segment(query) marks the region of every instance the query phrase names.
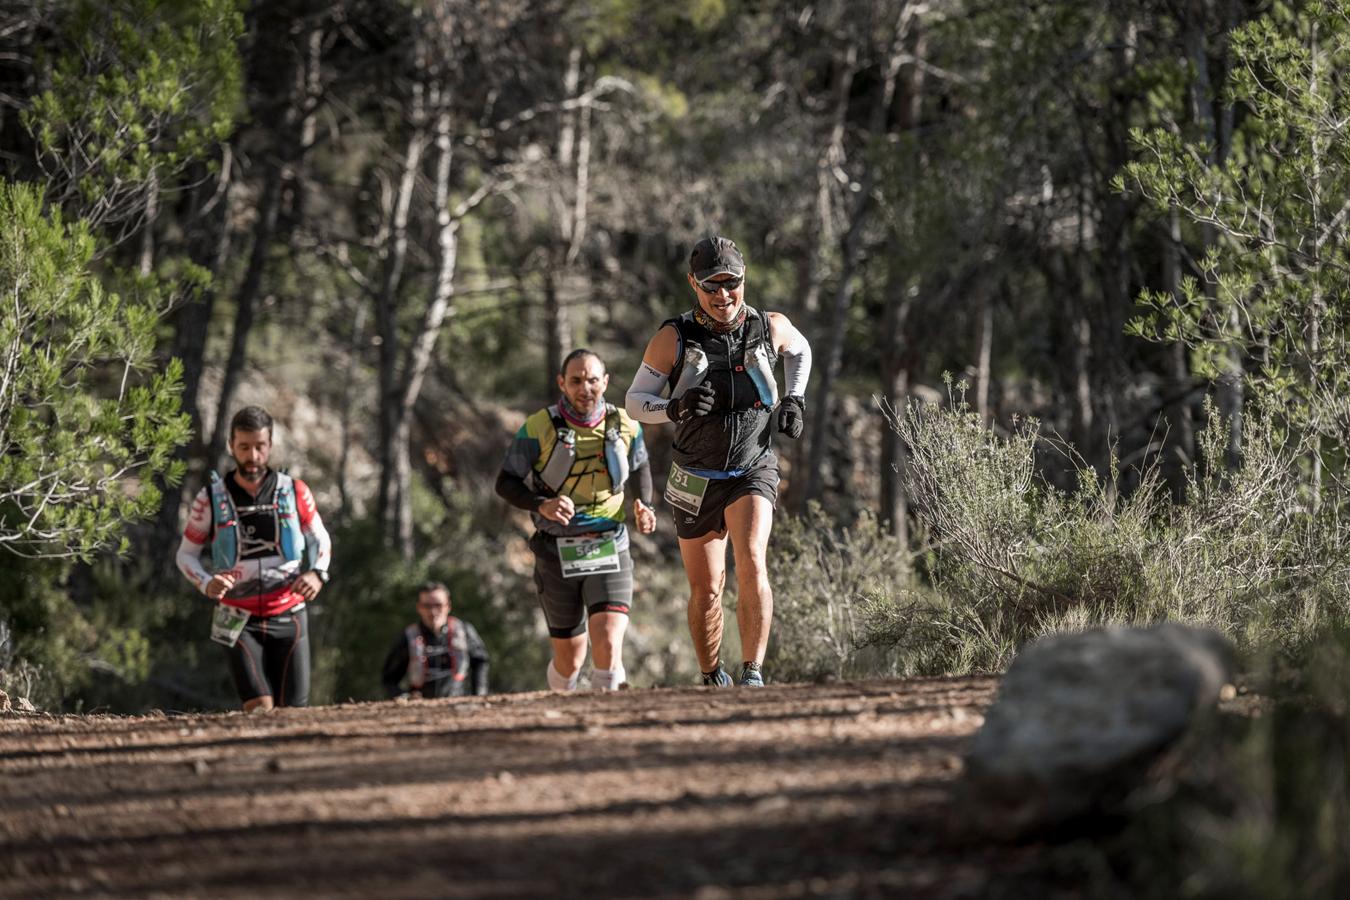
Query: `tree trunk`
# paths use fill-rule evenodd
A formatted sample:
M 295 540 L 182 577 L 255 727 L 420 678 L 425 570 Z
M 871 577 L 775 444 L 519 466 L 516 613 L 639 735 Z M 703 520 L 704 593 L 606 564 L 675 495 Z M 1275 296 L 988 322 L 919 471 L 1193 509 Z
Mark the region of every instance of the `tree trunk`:
M 993 341 L 993 307 L 988 286 L 982 282 L 976 282 L 976 312 L 977 330 L 976 341 L 977 349 L 975 399 L 976 410 L 981 423 L 987 427 L 991 419 L 989 400 L 991 380 L 992 345 Z
M 153 272 L 156 246 L 155 237 L 155 227 L 158 217 L 160 205 L 160 183 L 157 173 L 152 172 L 147 180 L 144 218 L 138 264 L 138 272 L 141 277 L 147 277 Z
M 1168 376 L 1165 388 L 1169 401 L 1164 409 L 1165 422 L 1163 474 L 1175 501 L 1182 502 L 1185 498 L 1186 474 L 1195 456 L 1194 423 L 1189 400 L 1191 377 L 1189 370 L 1187 346 L 1181 341 L 1173 341 L 1167 347 L 1167 362 Z M 1173 209 L 1169 215 L 1168 231 L 1163 249 L 1164 290 L 1174 297 L 1179 297 L 1181 288 L 1181 234 L 1179 213 Z
M 340 416 L 341 426 L 341 444 L 337 475 L 337 487 L 339 494 L 339 506 L 335 520 L 339 526 L 346 523 L 350 517 L 353 505 L 348 481 L 348 473 L 352 441 L 352 419 L 354 404 L 350 401 L 355 395 L 357 379 L 357 363 L 363 354 L 362 339 L 364 335 L 369 306 L 364 296 L 357 301 L 353 316 L 349 347 L 344 364 L 343 379 L 344 395 L 349 401 L 343 404 Z
M 223 150 L 219 188 L 215 188 L 203 177 L 193 193 L 186 221 L 193 224 L 198 238 L 188 249 L 191 260 L 210 271 L 214 281 L 195 296 L 190 296 L 175 317 L 173 342 L 170 355 L 180 360 L 183 367 L 181 409 L 190 419 L 192 441 L 174 452 L 181 460 L 204 462 L 205 443 L 199 397 L 206 347 L 217 290 L 216 280 L 221 277 L 231 247 L 230 204 L 233 191 L 231 147 L 226 143 Z M 195 479 L 189 475 L 179 487 L 165 486 L 151 538 L 155 554 L 163 555 L 163 548 L 172 546 L 179 529 L 179 519 L 184 491 L 195 491 Z M 160 574 L 171 574 L 174 570 L 172 560 L 167 558 Z M 203 211 L 212 202 L 218 207 L 209 221 Z M 189 474 L 195 469 L 190 463 Z
M 236 298 L 236 313 L 211 440 L 208 444 L 208 466 L 214 466 L 226 446 L 233 396 L 247 358 L 247 349 L 273 239 L 276 235 L 284 181 L 292 176 L 291 167 L 302 158 L 305 148 L 302 142 L 301 126 L 308 113 L 308 98 L 295 92 L 294 85 L 306 83 L 306 74 L 314 63 L 310 59 L 310 51 L 316 52 L 319 44 L 308 39 L 317 26 L 316 21 L 307 15 L 306 4 L 302 3 L 285 19 L 286 35 L 299 28 L 303 38 L 297 43 L 286 42 L 287 51 L 293 54 L 292 76 L 285 80 L 288 95 L 280 114 L 275 116 L 277 141 L 268 154 L 248 265 Z M 279 23 L 263 23 L 275 28 Z
M 1072 401 L 1074 444 L 1089 463 L 1095 463 L 1098 459 L 1098 428 L 1093 400 L 1093 365 L 1092 348 L 1093 344 L 1091 319 L 1082 307 L 1082 294 L 1080 302 L 1075 308 L 1070 321 L 1070 354 L 1073 385 L 1073 397 Z M 1078 278 L 1077 283 L 1082 289 L 1087 286 Z
M 247 269 L 236 298 L 236 310 L 229 354 L 226 361 L 211 439 L 207 448 L 207 467 L 215 466 L 226 445 L 233 398 L 246 358 L 248 341 L 254 321 L 256 307 L 272 239 L 275 233 L 279 210 L 282 167 L 280 160 L 274 160 L 268 167 L 253 236 L 253 244 Z
M 802 272 L 803 283 L 799 289 L 805 311 L 813 317 L 819 309 L 822 284 L 828 264 L 829 251 L 835 241 L 833 192 L 831 186 L 835 178 L 835 169 L 845 160 L 844 141 L 849 97 L 856 72 L 858 51 L 856 45 L 850 44 L 834 71 L 834 82 L 831 89 L 832 101 L 830 126 L 824 146 L 816 165 L 816 189 L 814 204 L 813 230 L 808 236 L 807 264 Z
M 431 299 L 424 313 L 405 365 L 402 389 L 397 413 L 395 448 L 398 462 L 397 473 L 398 518 L 397 547 L 405 561 L 411 561 L 413 554 L 413 534 L 410 496 L 411 480 L 411 424 L 414 408 L 422 387 L 440 329 L 449 312 L 453 296 L 453 280 L 457 262 L 457 236 L 459 221 L 452 216 L 449 206 L 449 186 L 453 154 L 450 112 L 443 109 L 437 116 L 435 128 L 435 144 L 438 150 L 435 186 L 435 207 L 437 215 L 438 265 Z
M 910 332 L 910 320 L 917 292 L 911 291 L 911 275 L 891 265 L 886 290 L 886 304 L 881 331 L 881 367 L 882 397 L 897 415 L 903 416 L 909 400 L 909 386 L 915 358 L 914 345 Z M 905 481 L 907 450 L 896 429 L 888 426 L 883 428 L 880 467 L 880 518 L 903 548 L 908 546 L 908 507 Z M 899 234 L 892 237 L 892 255 L 898 257 Z
M 1092 379 L 1096 421 L 1089 459 L 1104 477 L 1110 476 L 1112 443 L 1121 434 L 1120 411 L 1123 391 L 1130 378 L 1125 365 L 1125 324 L 1135 301 L 1131 289 L 1132 252 L 1130 245 L 1130 230 L 1136 204 L 1127 196 L 1111 190 L 1094 198 L 1099 214 L 1097 257 L 1098 295 L 1092 327 Z M 1119 18 L 1113 52 L 1115 76 L 1108 94 L 1106 122 L 1102 123 L 1106 172 L 1120 172 L 1130 159 L 1129 124 L 1136 101 L 1133 94 L 1121 87 L 1135 74 L 1138 44 L 1138 26 L 1127 7 L 1116 7 Z
M 806 490 L 798 496 L 799 502 L 819 496 L 828 439 L 832 432 L 833 388 L 842 367 L 843 347 L 847 333 L 847 325 L 854 292 L 854 283 L 868 211 L 871 185 L 871 177 L 865 177 L 864 189 L 859 193 L 859 201 L 853 213 L 841 252 L 842 264 L 828 322 L 823 324 L 826 330 L 825 349 L 817 370 L 815 400 L 812 405 L 814 413 L 810 418 L 806 480 Z
M 578 331 L 576 317 L 582 313 L 581 308 L 571 309 L 564 305 L 562 289 L 580 256 L 587 227 L 589 201 L 590 111 L 586 104 L 560 115 L 556 155 L 557 177 L 551 191 L 550 201 L 555 213 L 556 230 L 555 245 L 549 247 L 545 256 L 546 268 L 544 274 L 545 368 L 543 382 L 545 396 L 551 396 L 556 390 L 555 378 L 564 357 L 571 351 Z M 565 101 L 575 101 L 582 92 L 582 47 L 575 46 L 570 49 L 561 87 Z
M 820 492 L 828 438 L 832 430 L 833 387 L 841 372 L 849 315 L 855 291 L 855 277 L 861 261 L 864 240 L 872 209 L 876 173 L 863 152 L 860 156 L 861 173 L 855 185 L 854 201 L 847 211 L 847 231 L 842 242 L 840 273 L 828 319 L 820 324 L 825 333 L 825 351 L 818 366 L 813 416 L 808 419 L 806 490 L 796 496 L 798 508 Z M 897 16 L 885 60 L 881 90 L 875 94 L 869 117 L 869 133 L 874 140 L 913 123 L 907 119 L 917 111 L 910 105 L 917 102 L 918 86 L 910 77 L 904 86 L 906 96 L 900 120 L 887 126 L 904 63 L 913 60 L 918 34 L 913 8 L 906 3 Z M 844 164 L 843 137 L 849 94 L 858 64 L 858 47 L 851 42 L 846 51 L 836 86 L 833 130 L 824 160 L 832 170 Z
M 545 370 L 542 384 L 545 396 L 552 396 L 557 392 L 556 379 L 570 339 L 570 329 L 568 319 L 569 310 L 563 306 L 559 296 L 556 274 L 551 263 L 543 273 L 544 316 L 545 336 Z
M 390 543 L 395 542 L 401 515 L 397 490 L 399 478 L 398 424 L 401 393 L 398 369 L 400 346 L 397 317 L 398 299 L 408 248 L 408 226 L 414 189 L 426 140 L 424 86 L 418 83 L 413 89 L 410 114 L 410 132 L 402 163 L 398 188 L 392 210 L 381 290 L 376 300 L 376 326 L 378 339 L 380 475 L 375 513 Z
M 897 431 L 888 424 L 882 431 L 880 497 L 880 521 L 895 538 L 901 547 L 907 547 L 909 542 L 908 527 L 908 501 L 905 486 L 907 463 L 907 450 Z M 909 400 L 910 371 L 902 365 L 885 366 L 883 385 L 885 399 L 897 416 L 904 416 Z
M 881 378 L 884 397 L 897 415 L 904 415 L 909 401 L 909 389 L 916 357 L 911 317 L 918 293 L 913 289 L 912 275 L 900 267 L 901 245 L 914 232 L 914 208 L 907 194 L 897 217 L 906 232 L 893 227 L 889 242 L 886 305 L 881 333 Z M 920 63 L 926 56 L 926 38 L 917 19 L 908 30 L 902 26 L 897 28 L 897 43 L 892 46 L 891 62 L 887 71 L 887 95 L 883 103 L 889 108 L 895 91 L 899 93 L 896 129 L 902 133 L 918 128 L 922 111 L 924 71 Z M 884 427 L 882 435 L 880 466 L 880 518 L 894 536 L 902 552 L 909 548 L 907 478 L 907 449 L 894 427 Z M 916 184 L 922 176 L 924 163 L 922 157 L 916 156 L 908 177 Z M 901 64 L 905 42 L 909 43 L 909 64 Z
M 1206 0 L 1188 0 L 1183 25 L 1183 39 L 1193 72 L 1190 95 L 1192 117 L 1196 123 L 1202 141 L 1211 149 L 1207 164 L 1212 168 L 1222 165 L 1231 144 L 1232 115 L 1225 114 L 1222 124 L 1216 119 L 1206 37 L 1208 16 Z M 1219 413 L 1229 422 L 1228 461 L 1233 465 L 1241 457 L 1245 367 L 1243 355 L 1235 338 L 1243 332 L 1238 310 L 1234 306 L 1228 317 L 1228 327 L 1234 339 L 1224 361 L 1224 370 L 1219 377 L 1216 393 Z M 1201 225 L 1201 244 L 1197 256 L 1202 258 L 1216 241 L 1216 233 L 1211 225 Z M 1213 278 L 1204 277 L 1205 294 L 1212 309 L 1218 307 L 1220 302 Z M 1231 3 L 1226 3 L 1228 18 L 1232 15 Z
M 191 418 L 194 441 L 190 446 L 190 455 L 206 465 L 205 451 L 207 447 L 199 400 L 201 378 L 204 370 L 205 351 L 216 299 L 219 293 L 221 280 L 231 253 L 234 233 L 230 223 L 235 186 L 233 175 L 234 160 L 231 145 L 227 144 L 223 146 L 219 184 L 214 198 L 196 206 L 200 208 L 211 203 L 217 205 L 212 219 L 201 226 L 202 241 L 191 251 L 194 261 L 208 269 L 212 276 L 212 282 L 180 310 L 172 354 L 183 362 L 183 379 L 182 408 Z M 194 221 L 198 215 L 191 215 L 188 221 Z
M 1055 339 L 1065 350 L 1055 356 L 1059 366 L 1059 389 L 1068 413 L 1068 425 L 1073 445 L 1087 456 L 1095 425 L 1092 397 L 1091 367 L 1091 322 L 1086 313 L 1083 295 L 1086 288 L 1075 265 L 1080 254 L 1062 250 L 1051 250 L 1044 260 L 1044 276 L 1049 286 L 1065 299 L 1065 315 L 1052 326 Z

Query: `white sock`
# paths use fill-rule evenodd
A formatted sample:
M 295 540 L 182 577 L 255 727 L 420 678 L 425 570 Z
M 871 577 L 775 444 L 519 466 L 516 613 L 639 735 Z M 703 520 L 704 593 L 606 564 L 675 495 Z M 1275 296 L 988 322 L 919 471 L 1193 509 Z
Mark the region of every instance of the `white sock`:
M 581 671 L 574 672 L 570 679 L 559 673 L 551 661 L 547 667 L 547 681 L 550 689 L 556 691 L 575 691 Z
M 591 687 L 596 690 L 617 690 L 620 685 L 624 683 L 626 673 L 621 663 L 608 670 L 604 669 L 594 668 L 591 675 Z

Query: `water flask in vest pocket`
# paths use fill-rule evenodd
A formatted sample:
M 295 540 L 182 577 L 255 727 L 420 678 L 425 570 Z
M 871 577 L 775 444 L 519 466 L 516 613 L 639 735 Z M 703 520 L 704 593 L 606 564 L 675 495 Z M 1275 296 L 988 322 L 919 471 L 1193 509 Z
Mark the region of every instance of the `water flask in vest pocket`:
M 623 489 L 629 475 L 627 449 L 618 428 L 611 428 L 606 431 L 604 450 L 607 468 L 611 481 L 611 491 L 617 493 Z
M 704 378 L 709 368 L 709 364 L 705 352 L 699 347 L 691 343 L 686 345 L 683 366 L 680 376 L 671 394 L 671 399 L 681 397 L 686 392 L 699 384 Z
M 778 393 L 773 371 L 770 364 L 767 349 L 763 343 L 759 343 L 748 352 L 746 358 L 746 369 L 754 384 L 761 403 L 766 407 L 774 407 L 778 401 Z
M 556 491 L 562 487 L 570 473 L 576 457 L 575 447 L 576 441 L 576 432 L 568 427 L 557 431 L 557 442 L 543 470 L 540 474 L 540 478 L 549 489 Z

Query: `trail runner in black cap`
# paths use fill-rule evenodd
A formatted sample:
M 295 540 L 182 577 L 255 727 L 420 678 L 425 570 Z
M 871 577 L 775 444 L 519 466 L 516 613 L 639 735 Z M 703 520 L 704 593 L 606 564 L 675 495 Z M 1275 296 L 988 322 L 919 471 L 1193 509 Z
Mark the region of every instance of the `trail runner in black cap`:
M 746 264 L 736 245 L 725 237 L 709 237 L 693 246 L 687 278 L 696 298 L 692 310 L 664 322 L 648 345 L 625 401 L 630 416 L 647 424 L 674 422 L 673 463 L 664 493 L 673 515 L 690 589 L 688 620 L 705 685 L 730 686 L 734 683 L 720 659 L 723 618 L 721 599 L 725 582 L 728 539 L 735 550 L 738 587 L 737 621 L 744 657 L 736 685 L 763 686 L 761 667 L 767 646 L 774 604 L 765 561 L 778 487 L 779 465 L 770 443 L 774 429 L 795 440 L 802 435 L 811 356 L 808 342 L 783 314 L 756 310 L 745 303 Z M 784 361 L 785 388 L 780 397 L 773 370 L 780 356 Z

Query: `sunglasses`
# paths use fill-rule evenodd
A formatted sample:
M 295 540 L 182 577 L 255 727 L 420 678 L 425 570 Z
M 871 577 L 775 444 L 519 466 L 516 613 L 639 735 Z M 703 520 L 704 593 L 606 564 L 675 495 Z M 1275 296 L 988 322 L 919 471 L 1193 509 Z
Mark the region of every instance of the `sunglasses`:
M 732 293 L 741 287 L 745 280 L 743 275 L 719 281 L 711 278 L 704 281 L 695 281 L 700 290 L 711 295 L 716 295 L 720 289 L 725 289 L 728 293 Z

